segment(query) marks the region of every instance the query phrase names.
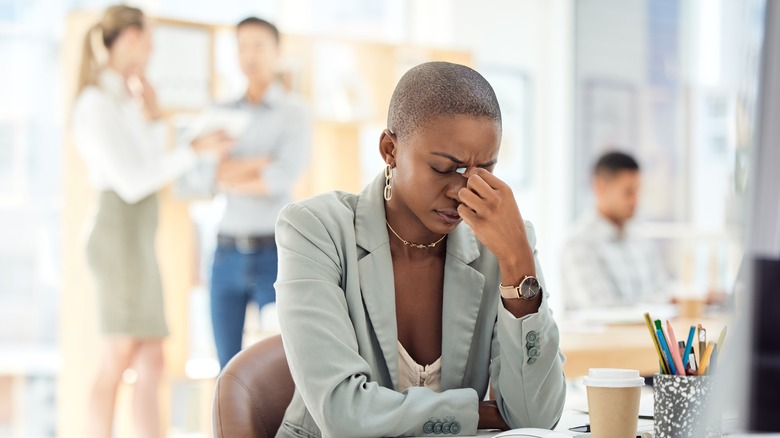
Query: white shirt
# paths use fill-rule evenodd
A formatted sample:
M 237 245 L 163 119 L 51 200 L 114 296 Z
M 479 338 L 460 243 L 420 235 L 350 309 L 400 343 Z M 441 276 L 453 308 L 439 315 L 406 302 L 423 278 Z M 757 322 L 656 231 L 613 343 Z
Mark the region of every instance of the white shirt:
M 577 223 L 564 248 L 562 256 L 562 273 L 566 291 L 565 306 L 567 310 L 572 310 L 596 307 L 627 306 L 639 303 L 660 302 L 667 300 L 668 277 L 657 254 L 648 242 L 633 235 L 628 223 L 623 232 L 614 224 L 594 211 L 585 214 Z
M 441 356 L 431 364 L 423 366 L 417 363 L 409 354 L 402 344 L 398 340 L 398 386 L 397 391 L 402 392 L 411 387 L 425 387 L 437 392 L 441 392 Z
M 135 203 L 154 193 L 193 166 L 196 162 L 196 153 L 189 147 L 183 147 L 169 152 L 165 151 L 165 125 L 161 122 L 150 122 L 145 118 L 141 102 L 131 96 L 125 87 L 125 79 L 116 71 L 104 69 L 99 76 L 97 85 L 85 87 L 76 100 L 73 115 L 73 133 L 77 148 L 88 167 L 92 185 L 99 190 L 112 190 L 127 203 Z

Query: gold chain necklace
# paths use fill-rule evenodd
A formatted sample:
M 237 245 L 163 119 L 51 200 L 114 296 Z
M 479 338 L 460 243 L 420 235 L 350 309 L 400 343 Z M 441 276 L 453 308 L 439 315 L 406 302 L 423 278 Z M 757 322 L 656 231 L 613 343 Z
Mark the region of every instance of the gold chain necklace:
M 390 230 L 403 244 L 414 248 L 421 249 L 433 248 L 444 239 L 448 235 L 444 235 L 436 241 L 432 243 L 428 244 L 424 244 L 412 243 L 403 239 L 390 225 L 386 219 L 386 224 Z

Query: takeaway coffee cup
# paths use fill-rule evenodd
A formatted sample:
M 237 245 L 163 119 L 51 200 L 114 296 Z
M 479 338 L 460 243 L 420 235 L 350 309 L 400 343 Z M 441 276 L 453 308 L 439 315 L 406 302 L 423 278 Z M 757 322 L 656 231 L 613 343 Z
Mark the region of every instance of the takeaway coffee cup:
M 584 379 L 587 390 L 588 407 L 590 420 L 591 434 L 593 438 L 631 438 L 636 437 L 641 390 L 645 382 L 637 370 L 622 369 L 592 368 Z

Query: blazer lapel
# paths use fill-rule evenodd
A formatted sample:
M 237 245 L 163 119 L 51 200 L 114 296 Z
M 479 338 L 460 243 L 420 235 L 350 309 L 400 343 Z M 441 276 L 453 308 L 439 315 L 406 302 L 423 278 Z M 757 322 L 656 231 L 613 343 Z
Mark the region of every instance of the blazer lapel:
M 358 261 L 361 293 L 374 331 L 381 348 L 394 389 L 398 387 L 398 356 L 394 282 L 388 234 L 385 224 L 385 211 L 382 191 L 385 176 L 381 175 L 362 191 L 358 199 L 355 214 L 355 223 L 356 243 L 368 253 Z
M 367 253 L 358 262 L 361 291 L 365 305 L 389 372 L 394 388 L 398 388 L 398 353 L 394 282 L 388 232 L 385 223 L 385 210 L 382 195 L 384 176 L 380 174 L 360 195 L 357 202 L 355 217 L 356 243 Z M 485 280 L 484 275 L 469 265 L 481 255 L 477 240 L 467 225 L 462 223 L 447 237 L 447 253 L 445 264 L 442 335 L 442 389 L 461 388 L 482 297 Z
M 445 264 L 443 309 L 442 322 L 442 373 L 441 382 L 443 390 L 461 387 L 463 380 L 470 348 L 481 302 L 485 280 L 484 276 L 470 265 L 480 254 L 476 238 L 466 224 L 462 223 L 447 237 L 447 254 Z

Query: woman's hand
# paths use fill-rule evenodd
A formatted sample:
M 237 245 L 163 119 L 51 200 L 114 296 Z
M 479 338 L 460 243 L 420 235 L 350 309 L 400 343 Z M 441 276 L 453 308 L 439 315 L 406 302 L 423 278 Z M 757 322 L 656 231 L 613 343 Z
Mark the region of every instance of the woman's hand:
M 467 185 L 457 193 L 461 204 L 458 208 L 458 213 L 471 228 L 476 236 L 496 257 L 501 262 L 510 262 L 518 258 L 533 263 L 533 254 L 527 239 L 524 223 L 513 194 L 511 188 L 497 177 L 485 169 L 479 168 L 469 168 L 462 176 L 468 180 Z M 533 271 L 523 275 L 534 275 Z
M 141 99 L 147 118 L 151 120 L 156 120 L 162 117 L 162 112 L 157 101 L 156 93 L 153 87 L 147 80 L 143 74 L 138 74 L 129 76 L 127 86 L 131 93 L 133 95 Z
M 508 286 L 518 286 L 526 276 L 536 276 L 534 255 L 527 238 L 524 222 L 510 187 L 487 170 L 480 168 L 471 168 L 462 175 L 469 180 L 465 187 L 459 190 L 458 195 L 461 204 L 458 208 L 458 212 L 466 224 L 470 226 L 475 235 L 497 258 L 501 276 L 501 284 Z M 516 317 L 519 318 L 538 311 L 542 297 L 540 293 L 534 300 L 516 299 L 504 299 L 503 302 L 506 309 Z
M 198 153 L 211 152 L 216 154 L 220 160 L 223 160 L 233 147 L 235 140 L 226 134 L 224 130 L 218 130 L 204 135 L 197 138 L 191 142 L 192 148 Z
M 478 423 L 478 429 L 490 429 L 509 430 L 509 427 L 504 420 L 499 411 L 495 400 L 490 400 L 486 401 L 480 401 L 478 411 L 479 418 Z

